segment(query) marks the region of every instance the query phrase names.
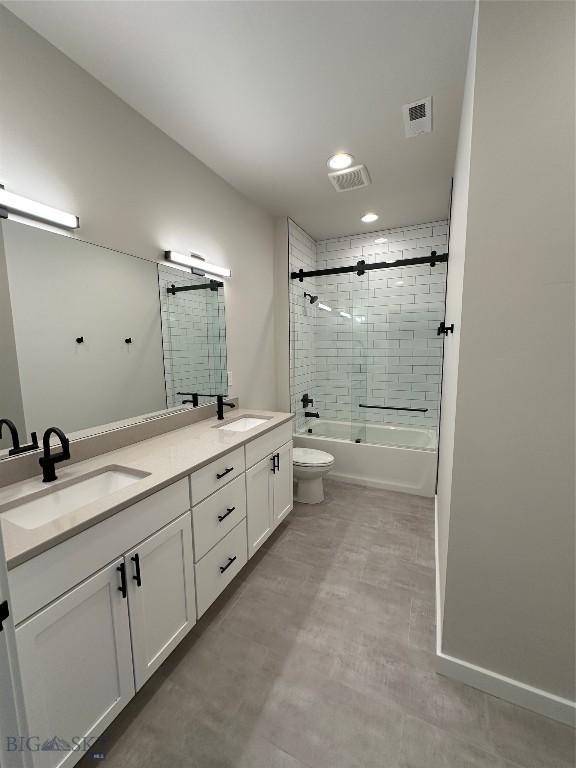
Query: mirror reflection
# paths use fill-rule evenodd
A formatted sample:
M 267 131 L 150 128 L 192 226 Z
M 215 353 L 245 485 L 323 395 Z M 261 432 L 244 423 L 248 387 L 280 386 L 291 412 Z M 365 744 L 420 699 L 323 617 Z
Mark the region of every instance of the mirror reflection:
M 48 426 L 58 425 L 74 438 L 179 408 L 192 406 L 192 396 L 177 393 L 199 393 L 198 405 L 213 401 L 217 394 L 227 394 L 224 288 L 221 282 L 18 222 L 3 219 L 0 230 L 0 417 L 12 420 L 19 430 L 21 443 L 27 443 L 32 430 L 41 435 Z M 0 457 L 6 457 L 13 440 L 5 425 L 0 442 Z

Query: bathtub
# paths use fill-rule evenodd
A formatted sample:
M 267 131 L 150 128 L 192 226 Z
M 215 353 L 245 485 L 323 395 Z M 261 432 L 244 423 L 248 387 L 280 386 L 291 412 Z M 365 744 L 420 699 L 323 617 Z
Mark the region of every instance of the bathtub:
M 294 436 L 294 445 L 301 447 L 315 448 L 332 454 L 335 459 L 334 468 L 329 477 L 357 484 L 430 497 L 434 497 L 437 463 L 437 440 L 435 430 L 401 425 L 387 425 L 321 420 L 315 420 L 307 423 L 307 428 L 312 430 L 312 434 L 298 431 Z

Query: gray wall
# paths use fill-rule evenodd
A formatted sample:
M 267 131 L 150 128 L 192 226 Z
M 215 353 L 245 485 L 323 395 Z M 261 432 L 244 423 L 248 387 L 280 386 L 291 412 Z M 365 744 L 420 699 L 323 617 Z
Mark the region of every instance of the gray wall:
M 454 325 L 453 335 L 447 337 L 444 344 L 437 497 L 438 531 L 438 559 L 440 595 L 440 611 L 443 616 L 445 588 L 447 550 L 448 545 L 456 411 L 462 304 L 462 292 L 465 260 L 472 133 L 478 17 L 478 5 L 476 5 L 472 30 L 461 117 L 452 193 L 449 248 L 450 260 L 446 288 L 446 323 Z
M 574 84 L 574 4 L 561 2 L 481 2 L 479 14 L 460 345 L 443 630 L 443 651 L 458 658 L 560 696 L 574 699 L 574 539 Z
M 231 267 L 232 275 L 225 288 L 228 329 L 228 366 L 233 375 L 230 394 L 241 396 L 243 405 L 266 408 L 275 406 L 273 287 L 274 220 L 247 199 L 6 10 L 0 6 L 0 71 L 3 75 L 0 105 L 0 181 L 13 191 L 80 215 L 81 224 L 79 237 L 155 261 L 165 249 L 198 251 L 211 261 Z

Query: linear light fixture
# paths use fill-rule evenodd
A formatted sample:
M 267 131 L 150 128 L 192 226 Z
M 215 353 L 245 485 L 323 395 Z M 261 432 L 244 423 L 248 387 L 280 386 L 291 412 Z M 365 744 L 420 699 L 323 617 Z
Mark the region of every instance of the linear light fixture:
M 345 318 L 350 319 L 352 318 L 352 315 L 346 312 L 340 310 L 339 315 Z
M 184 254 L 173 251 L 164 251 L 165 260 L 190 268 L 196 272 L 201 273 L 205 273 L 221 277 L 231 277 L 231 269 L 212 264 L 206 261 L 201 257 L 195 254 Z
M 0 184 L 0 209 L 34 219 L 50 223 L 66 229 L 77 229 L 79 226 L 79 219 L 76 215 L 68 213 L 52 207 L 29 199 L 8 191 Z
M 332 311 L 332 308 L 324 304 L 319 302 L 317 306 L 320 309 L 330 312 Z

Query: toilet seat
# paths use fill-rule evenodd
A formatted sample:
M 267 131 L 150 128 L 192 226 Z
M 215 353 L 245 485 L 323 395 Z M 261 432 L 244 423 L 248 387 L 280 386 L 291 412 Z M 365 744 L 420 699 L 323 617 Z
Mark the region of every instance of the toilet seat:
M 308 467 L 317 467 L 328 466 L 334 463 L 334 458 L 330 453 L 315 449 L 297 447 L 293 449 L 293 463 L 295 466 Z

